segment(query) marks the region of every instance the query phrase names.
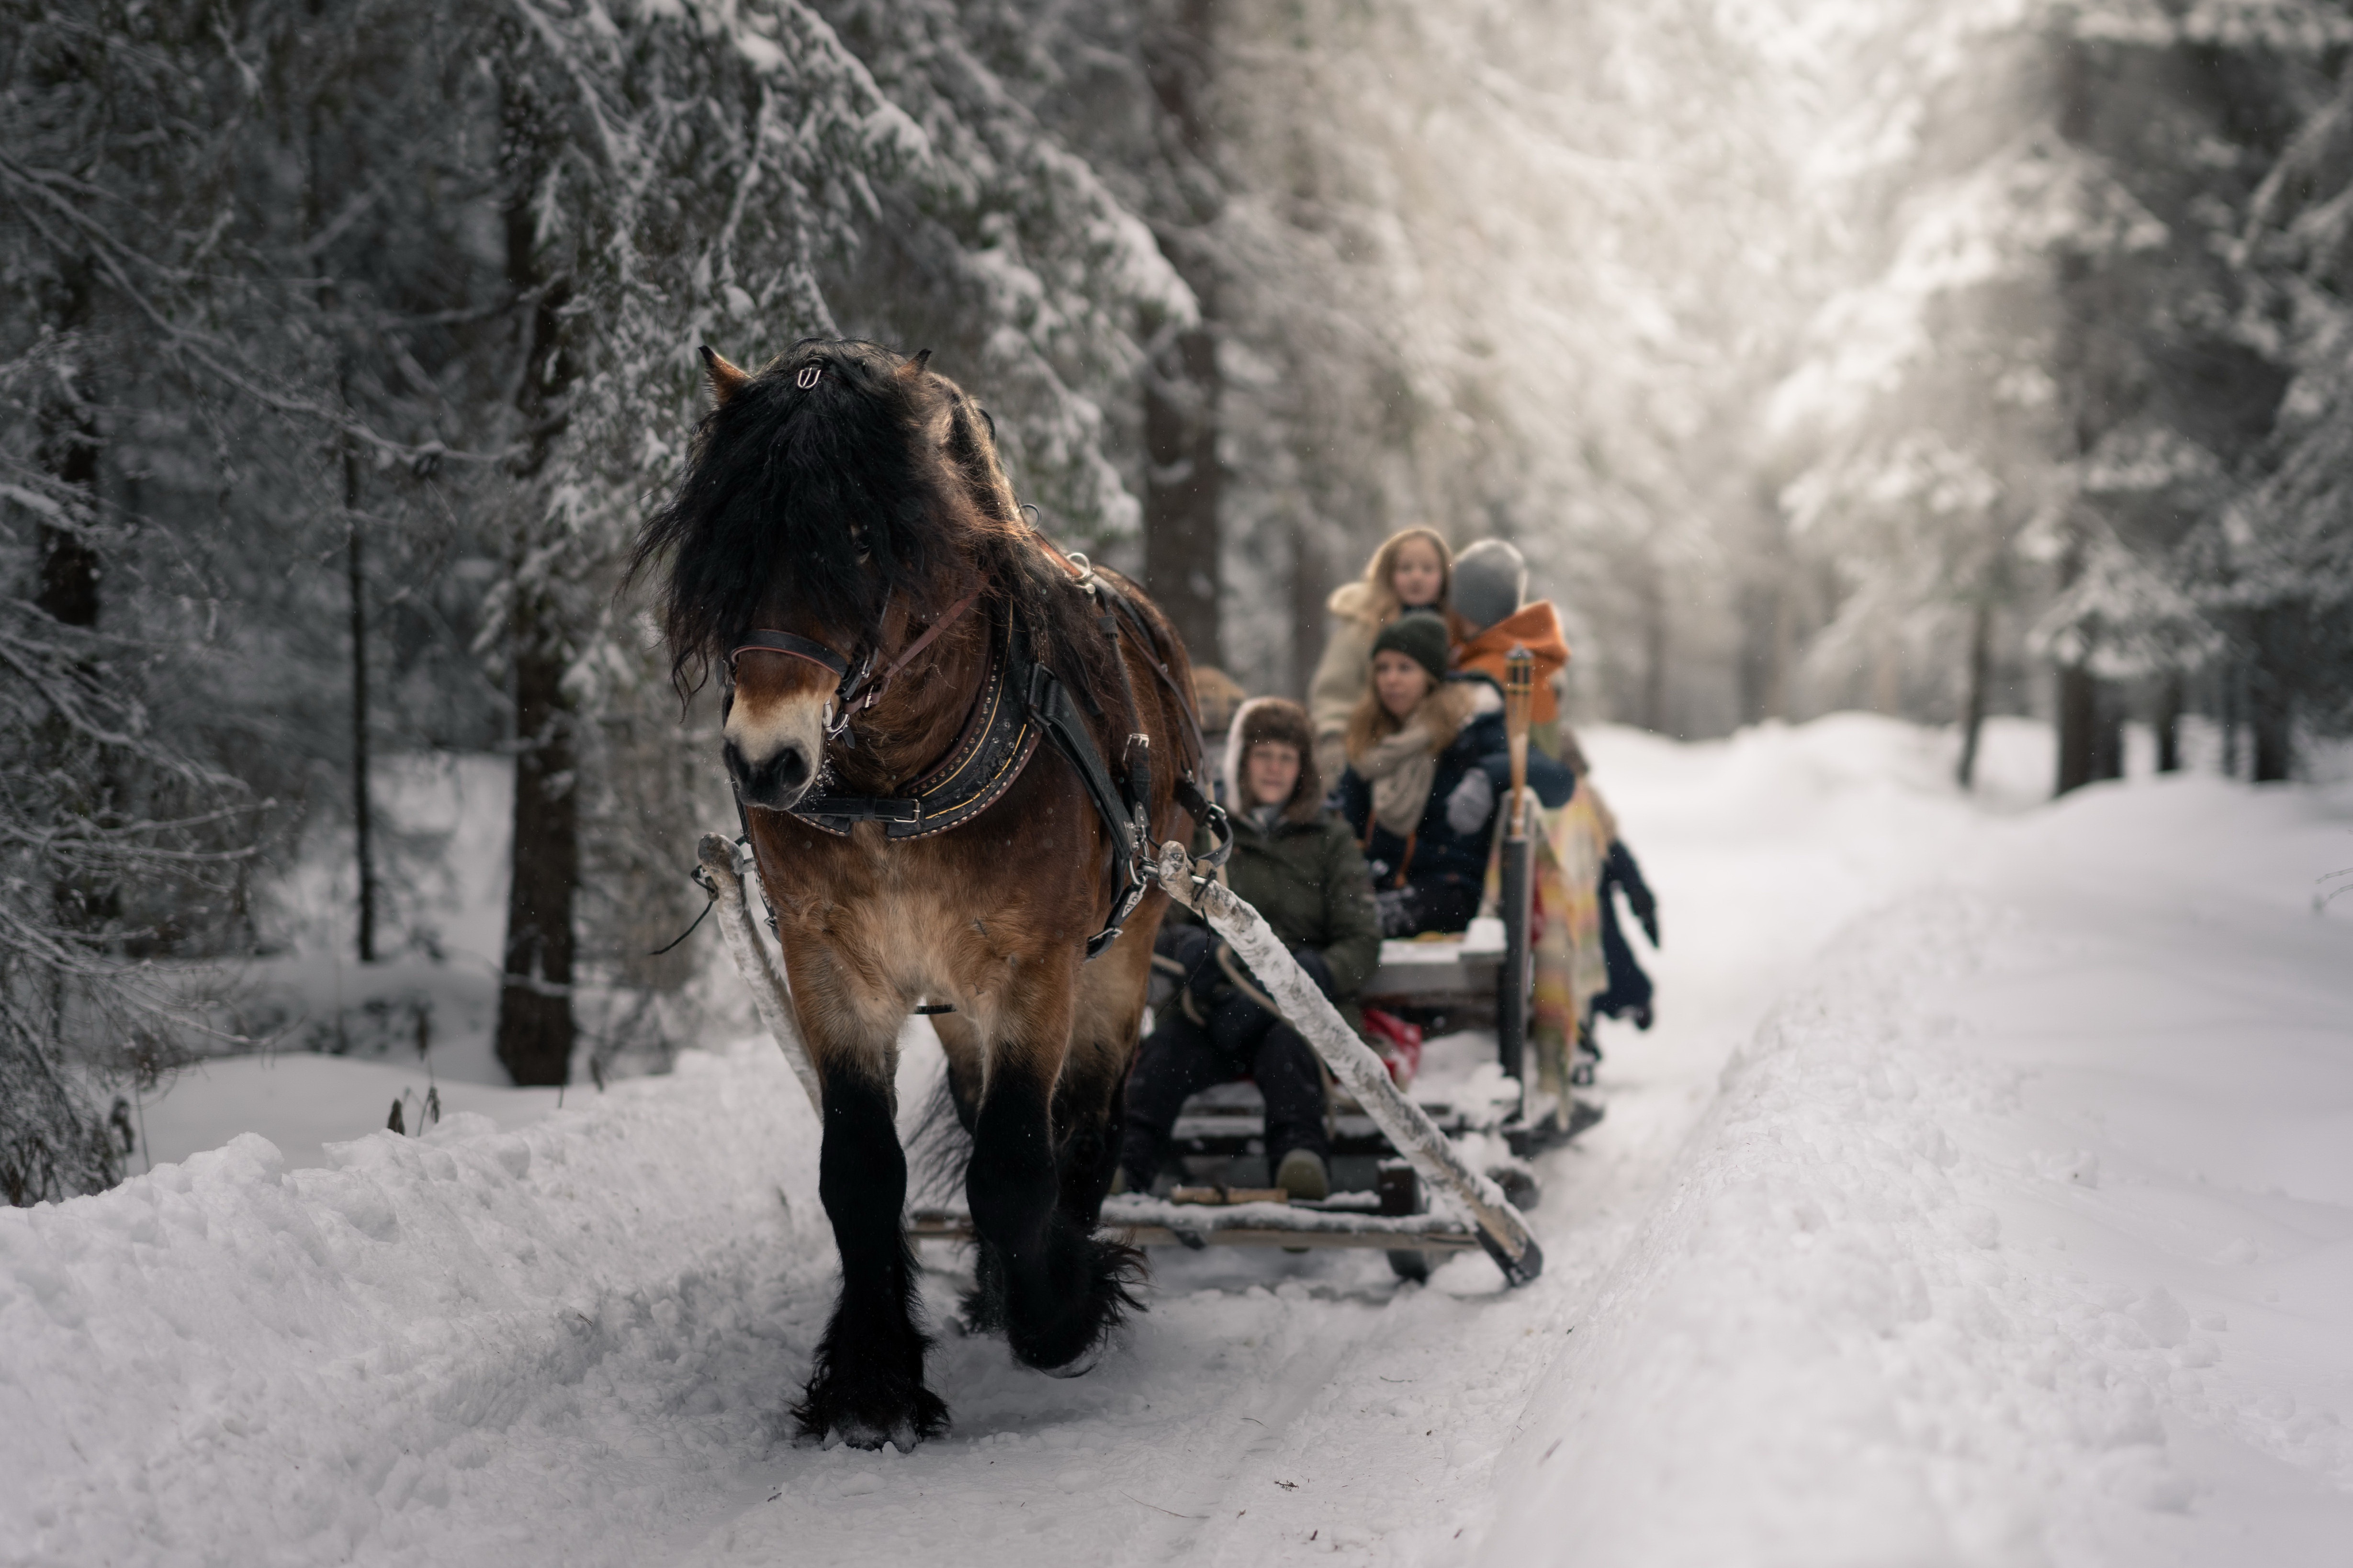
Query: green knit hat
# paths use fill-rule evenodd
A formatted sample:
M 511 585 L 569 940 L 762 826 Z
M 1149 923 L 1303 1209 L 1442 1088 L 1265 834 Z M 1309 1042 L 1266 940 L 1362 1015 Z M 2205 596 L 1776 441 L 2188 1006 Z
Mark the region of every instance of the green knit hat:
M 1413 659 L 1428 671 L 1434 682 L 1445 680 L 1449 672 L 1451 640 L 1445 620 L 1434 612 L 1416 609 L 1402 616 L 1380 632 L 1373 644 L 1374 656 L 1385 651 L 1401 652 Z

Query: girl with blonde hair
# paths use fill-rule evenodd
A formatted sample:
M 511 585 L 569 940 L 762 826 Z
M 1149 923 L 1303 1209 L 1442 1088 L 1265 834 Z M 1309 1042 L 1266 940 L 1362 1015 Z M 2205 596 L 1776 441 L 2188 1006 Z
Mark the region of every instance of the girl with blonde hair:
M 1315 737 L 1317 761 L 1327 777 L 1335 777 L 1345 764 L 1344 738 L 1351 714 L 1366 693 L 1373 642 L 1379 633 L 1409 610 L 1422 609 L 1450 616 L 1453 558 L 1443 538 L 1432 529 L 1414 526 L 1391 535 L 1372 556 L 1362 579 L 1335 589 L 1326 605 L 1332 616 L 1331 629 L 1310 687 L 1308 709 Z

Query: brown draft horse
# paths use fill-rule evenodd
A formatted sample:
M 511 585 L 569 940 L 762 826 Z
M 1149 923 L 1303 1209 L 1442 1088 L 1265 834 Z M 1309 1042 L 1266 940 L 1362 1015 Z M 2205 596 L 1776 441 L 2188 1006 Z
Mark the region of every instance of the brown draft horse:
M 902 1024 L 920 1003 L 935 1009 L 955 1109 L 973 1142 L 965 1183 L 980 1254 L 966 1320 L 1005 1332 L 1018 1361 L 1044 1371 L 1082 1370 L 1134 1301 L 1141 1255 L 1094 1232 L 1114 1169 L 1123 1107 L 1165 895 L 1134 880 L 1105 793 L 1155 842 L 1190 835 L 1198 738 L 1186 652 L 1165 620 L 1131 584 L 1103 572 L 1103 592 L 1027 523 L 1000 465 L 987 414 L 947 377 L 868 342 L 807 340 L 754 375 L 703 350 L 715 399 L 674 497 L 638 542 L 636 566 L 668 558 L 662 616 L 682 692 L 719 669 L 728 684 L 723 752 L 786 958 L 796 1012 L 823 1089 L 820 1192 L 842 1259 L 841 1292 L 796 1416 L 805 1438 L 902 1447 L 946 1429 L 947 1408 L 923 1381 L 926 1348 L 903 1217 L 908 1166 L 895 1129 L 893 1078 Z M 1101 938 L 1121 903 L 1133 909 L 1115 941 Z

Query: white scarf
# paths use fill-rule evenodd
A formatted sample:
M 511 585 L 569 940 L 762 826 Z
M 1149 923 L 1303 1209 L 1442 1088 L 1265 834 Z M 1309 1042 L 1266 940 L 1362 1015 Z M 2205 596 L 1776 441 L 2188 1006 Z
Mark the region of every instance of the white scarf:
M 1437 758 L 1432 751 L 1430 730 L 1418 720 L 1371 747 L 1362 757 L 1353 759 L 1351 765 L 1372 784 L 1373 817 L 1378 826 L 1399 837 L 1411 836 L 1424 814 L 1435 777 Z

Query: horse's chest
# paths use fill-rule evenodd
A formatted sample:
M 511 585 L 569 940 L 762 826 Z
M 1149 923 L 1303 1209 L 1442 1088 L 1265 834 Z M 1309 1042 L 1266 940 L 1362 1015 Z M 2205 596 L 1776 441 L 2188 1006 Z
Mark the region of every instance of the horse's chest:
M 880 958 L 892 967 L 923 966 L 923 956 L 954 941 L 957 928 L 968 925 L 975 913 L 970 889 L 939 857 L 901 845 L 870 846 L 836 840 L 784 857 L 769 882 L 780 918 L 806 935 L 851 952 L 870 962 Z

